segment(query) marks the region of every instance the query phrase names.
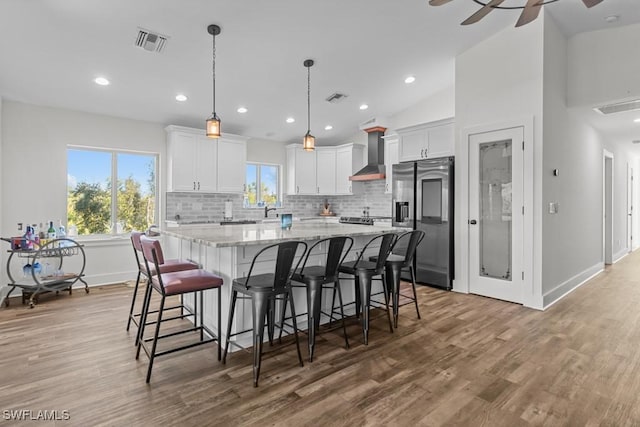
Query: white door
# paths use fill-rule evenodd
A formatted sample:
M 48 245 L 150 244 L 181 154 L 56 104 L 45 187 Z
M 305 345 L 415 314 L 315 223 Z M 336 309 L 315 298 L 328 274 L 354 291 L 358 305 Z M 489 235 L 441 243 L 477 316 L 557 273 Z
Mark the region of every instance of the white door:
M 218 192 L 241 193 L 245 192 L 246 164 L 246 143 L 243 141 L 234 141 L 221 138 L 218 141 L 218 153 L 217 178 Z
M 317 192 L 317 193 L 323 195 L 332 195 L 336 193 L 336 149 L 333 147 L 318 147 L 316 150 Z
M 469 216 L 468 220 L 469 240 L 469 270 L 470 292 L 477 294 L 519 303 L 523 302 L 523 205 L 524 196 L 523 170 L 524 152 L 523 148 L 524 134 L 523 126 L 508 129 L 469 135 Z
M 217 140 L 202 135 L 197 137 L 197 146 L 196 169 L 197 180 L 196 185 L 196 191 L 207 193 L 213 193 L 217 191 Z
M 316 151 L 305 151 L 301 149 L 297 149 L 295 152 L 295 172 L 296 194 L 318 194 L 316 179 Z

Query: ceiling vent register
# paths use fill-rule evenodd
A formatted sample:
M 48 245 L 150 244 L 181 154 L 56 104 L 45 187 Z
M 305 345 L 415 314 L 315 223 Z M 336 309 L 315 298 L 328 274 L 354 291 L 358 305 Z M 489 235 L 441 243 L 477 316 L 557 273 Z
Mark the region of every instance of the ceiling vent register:
M 135 42 L 135 46 L 150 52 L 155 52 L 159 53 L 162 52 L 167 43 L 168 37 L 142 28 L 138 28 L 138 33 Z
M 348 95 L 341 93 L 336 92 L 336 93 L 331 94 L 330 96 L 326 98 L 326 101 L 330 103 L 337 103 L 343 100 L 348 97 Z
M 595 110 L 605 115 L 628 111 L 639 110 L 640 108 L 640 98 L 635 100 L 627 101 L 619 103 L 607 105 L 595 108 Z

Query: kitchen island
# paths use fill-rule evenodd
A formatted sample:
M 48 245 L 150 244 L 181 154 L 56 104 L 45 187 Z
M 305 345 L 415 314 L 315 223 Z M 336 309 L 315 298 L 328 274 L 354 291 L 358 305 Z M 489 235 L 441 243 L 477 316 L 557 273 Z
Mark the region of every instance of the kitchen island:
M 225 284 L 222 289 L 222 343 L 224 344 L 227 323 L 232 279 L 247 276 L 254 255 L 266 246 L 288 240 L 303 240 L 311 247 L 315 241 L 336 236 L 351 236 L 354 240 L 354 244 L 346 260 L 352 260 L 356 258 L 366 243 L 376 234 L 405 231 L 383 222 L 372 226 L 322 222 L 305 221 L 293 223 L 291 229 L 282 229 L 279 223 L 227 225 L 227 226 L 203 224 L 186 225 L 173 228 L 166 227 L 160 230 L 163 240 L 165 255 L 170 258 L 186 258 L 199 263 L 207 270 L 222 277 Z M 251 302 L 247 300 L 238 300 L 236 307 L 232 333 L 251 328 L 252 322 Z M 204 301 L 204 321 L 206 326 L 218 334 L 216 323 L 217 292 L 205 292 Z M 297 313 L 307 312 L 306 293 L 302 290 L 295 290 L 294 297 Z M 345 305 L 355 300 L 354 287 L 347 281 L 342 286 Z M 308 260 L 308 265 L 323 265 L 327 247 L 320 247 L 318 252 Z M 273 263 L 267 260 L 254 266 L 254 273 L 258 274 L 272 271 Z M 322 303 L 323 311 L 328 312 L 331 307 L 331 293 L 324 293 Z M 251 346 L 251 335 L 235 337 L 238 344 L 245 346 Z M 185 302 L 188 307 L 193 304 L 192 296 L 186 296 Z M 298 326 L 302 329 L 306 328 L 306 320 L 301 320 Z M 380 282 L 376 281 L 374 286 L 381 286 Z M 346 313 L 354 313 L 353 308 Z

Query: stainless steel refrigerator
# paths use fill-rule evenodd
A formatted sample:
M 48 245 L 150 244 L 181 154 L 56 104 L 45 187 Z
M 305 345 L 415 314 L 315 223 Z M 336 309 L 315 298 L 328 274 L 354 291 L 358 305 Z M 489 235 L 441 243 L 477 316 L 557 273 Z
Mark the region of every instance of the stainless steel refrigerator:
M 402 163 L 393 165 L 392 186 L 392 214 L 394 226 L 410 228 L 425 231 L 425 237 L 418 247 L 414 258 L 415 262 L 416 282 L 451 290 L 454 277 L 454 231 L 453 227 L 454 197 L 454 157 L 441 158 Z

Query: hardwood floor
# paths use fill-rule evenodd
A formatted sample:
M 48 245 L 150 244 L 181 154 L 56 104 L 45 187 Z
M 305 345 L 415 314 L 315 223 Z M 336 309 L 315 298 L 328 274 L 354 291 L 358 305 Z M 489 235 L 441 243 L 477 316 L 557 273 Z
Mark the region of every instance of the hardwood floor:
M 123 285 L 95 288 L 87 295 L 81 292 L 42 299 L 33 311 L 16 303 L 0 312 L 0 425 L 19 424 L 2 418 L 12 409 L 68 411 L 70 420 L 55 423 L 61 425 L 324 425 L 516 426 L 539 425 L 640 425 L 640 251 L 627 257 L 544 312 L 478 296 L 451 293 L 424 287 L 418 287 L 422 320 L 417 320 L 412 305 L 402 307 L 397 331 L 390 335 L 384 315 L 373 320 L 369 346 L 363 346 L 360 327 L 353 321 L 348 330 L 352 347 L 345 351 L 339 330 L 319 335 L 315 361 L 299 368 L 294 346 L 267 347 L 258 388 L 252 388 L 251 353 L 243 352 L 230 353 L 226 366 L 218 362 L 213 344 L 157 359 L 149 387 L 144 383 L 148 359 L 134 360 L 133 336 L 124 332 L 131 289 Z

